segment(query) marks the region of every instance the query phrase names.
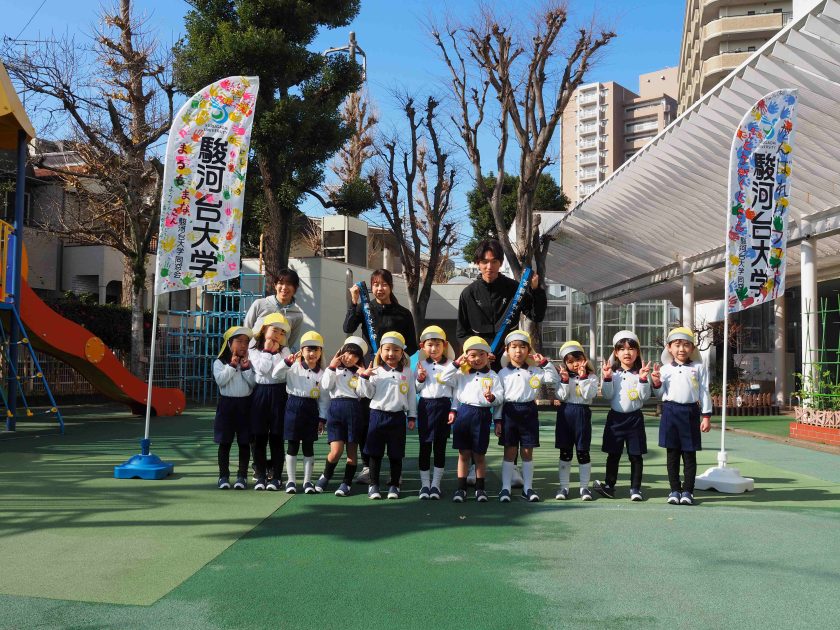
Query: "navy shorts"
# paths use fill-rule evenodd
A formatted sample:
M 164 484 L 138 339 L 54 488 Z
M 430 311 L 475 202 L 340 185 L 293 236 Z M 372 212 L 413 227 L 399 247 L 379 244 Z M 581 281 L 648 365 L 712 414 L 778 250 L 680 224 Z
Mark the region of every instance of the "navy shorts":
M 286 405 L 283 437 L 287 440 L 296 441 L 313 442 L 318 439 L 319 409 L 318 399 L 289 395 Z
M 434 443 L 439 440 L 448 440 L 451 433 L 451 427 L 448 423 L 448 416 L 451 409 L 451 398 L 424 398 L 420 397 L 418 408 L 418 431 L 420 443 Z
M 250 414 L 251 396 L 239 397 L 229 397 L 220 395 L 216 411 L 213 428 L 214 432 L 214 442 L 218 444 L 223 443 L 233 443 L 235 435 L 238 444 L 243 445 L 248 444 L 251 438 L 250 429 Z
M 471 451 L 477 454 L 486 454 L 489 446 L 490 425 L 492 420 L 492 409 L 488 407 L 480 407 L 462 404 L 458 408 L 456 418 L 453 427 L 453 449 Z
M 701 419 L 700 408 L 696 403 L 684 404 L 668 401 L 664 401 L 662 410 L 659 433 L 659 446 L 664 448 L 677 449 L 690 452 L 702 450 L 700 425 Z
M 345 442 L 358 443 L 361 436 L 360 427 L 362 420 L 362 408 L 359 398 L 339 397 L 331 400 L 328 413 L 327 430 L 328 442 L 340 441 Z
M 283 435 L 283 429 L 285 409 L 287 398 L 285 383 L 275 384 L 257 384 L 252 394 L 252 400 L 250 412 L 250 428 L 252 436 L 264 436 L 270 433 L 276 435 Z
M 406 412 L 389 412 L 370 409 L 370 419 L 364 451 L 367 455 L 374 457 L 383 457 L 387 447 L 388 458 L 402 459 L 405 455 L 406 433 Z
M 536 402 L 521 403 L 505 402 L 502 409 L 502 434 L 500 440 L 500 444 L 507 447 L 513 447 L 532 448 L 540 446 L 539 437 L 539 420 Z
M 578 452 L 590 450 L 591 442 L 591 410 L 589 405 L 570 403 L 562 403 L 557 413 L 555 432 L 555 449 L 570 449 L 574 446 Z
M 603 435 L 602 451 L 611 454 L 621 454 L 626 443 L 628 455 L 641 455 L 647 453 L 646 438 L 643 414 L 641 410 L 627 413 L 619 412 L 611 409 L 608 413 Z

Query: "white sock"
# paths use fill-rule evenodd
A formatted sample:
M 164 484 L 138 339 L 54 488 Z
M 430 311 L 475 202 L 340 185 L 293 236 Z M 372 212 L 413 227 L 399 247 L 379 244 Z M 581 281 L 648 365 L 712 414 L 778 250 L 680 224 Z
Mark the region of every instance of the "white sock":
M 444 473 L 444 468 L 434 467 L 433 472 L 432 486 L 439 489 L 441 486 L 442 480 Z
M 566 461 L 560 460 L 559 465 L 559 483 L 561 489 L 569 487 L 571 463 Z
M 420 470 L 421 488 L 428 488 L 430 485 L 430 474 L 431 474 L 429 470 Z
M 523 489 L 527 491 L 527 490 L 532 489 L 534 466 L 533 461 L 523 461 L 522 466 L 524 485 Z
M 313 455 L 312 457 L 304 457 L 304 478 L 303 480 L 304 484 L 311 482 L 312 473 L 314 468 L 315 459 Z
M 590 480 L 591 472 L 591 462 L 586 464 L 579 464 L 580 489 L 588 488 Z
M 510 492 L 511 487 L 514 464 L 512 461 L 503 460 L 502 467 L 502 488 Z
M 286 464 L 287 482 L 291 481 L 296 483 L 297 461 L 297 456 L 286 454 Z

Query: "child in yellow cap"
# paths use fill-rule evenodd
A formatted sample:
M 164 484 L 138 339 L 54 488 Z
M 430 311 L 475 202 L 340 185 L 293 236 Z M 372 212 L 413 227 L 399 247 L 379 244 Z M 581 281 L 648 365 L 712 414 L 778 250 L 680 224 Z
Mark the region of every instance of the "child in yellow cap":
M 281 478 L 285 454 L 283 443 L 283 426 L 287 396 L 286 387 L 275 374 L 276 367 L 291 354 L 286 346 L 291 327 L 283 314 L 271 313 L 264 318 L 261 325 L 256 329 L 249 355 L 254 370 L 256 383 L 253 394 L 250 416 L 255 468 L 255 490 L 278 491 L 282 486 Z M 267 479 L 268 466 L 267 457 L 267 445 L 271 450 L 271 478 Z
M 694 332 L 686 327 L 679 327 L 670 331 L 666 339 L 666 346 L 662 354 L 662 369 L 655 365 L 651 376 L 654 392 L 663 402 L 659 435 L 659 446 L 667 449 L 667 467 L 670 489 L 667 503 L 672 504 L 694 505 L 693 495 L 696 473 L 696 452 L 702 449 L 701 432 L 709 432 L 712 403 L 709 388 L 709 374 L 694 343 Z M 684 485 L 680 484 L 679 465 L 680 457 L 683 461 Z
M 229 479 L 230 475 L 229 462 L 233 440 L 236 438 L 239 448 L 237 476 L 233 489 L 245 489 L 247 471 L 250 454 L 249 450 L 250 432 L 249 414 L 252 391 L 255 383 L 254 374 L 248 355 L 248 345 L 252 334 L 250 329 L 238 326 L 232 326 L 224 334 L 222 348 L 213 364 L 213 374 L 220 391 L 214 422 L 214 442 L 218 444 L 218 458 L 219 476 L 217 484 L 218 489 L 227 489 L 231 487 Z
M 435 325 L 423 329 L 420 338 L 420 351 L 415 373 L 417 391 L 420 397 L 418 408 L 418 429 L 420 448 L 418 461 L 421 480 L 420 499 L 438 500 L 441 496 L 441 484 L 445 467 L 446 449 L 451 431 L 449 416 L 452 411 L 452 403 L 453 391 L 451 385 L 441 382 L 441 376 L 447 365 L 454 360 L 454 352 L 447 340 L 445 330 Z M 430 476 L 431 456 L 434 449 L 434 474 Z
M 304 461 L 304 476 L 303 489 L 305 494 L 315 494 L 316 490 L 312 477 L 314 466 L 314 443 L 324 430 L 329 402 L 329 394 L 320 386 L 324 373 L 322 366 L 323 337 L 315 331 L 308 331 L 302 335 L 300 342 L 300 350 L 279 363 L 274 373 L 282 381 L 286 383 L 288 398 L 284 417 L 284 437 L 287 441 L 286 465 L 287 481 L 285 488 L 286 494 L 295 494 L 297 490 L 297 456 L 302 446 Z
M 470 337 L 464 343 L 462 355 L 455 361 L 448 365 L 441 375 L 441 382 L 452 383 L 458 403 L 457 412 L 453 422 L 453 447 L 459 451 L 458 472 L 458 486 L 452 500 L 459 503 L 466 500 L 467 476 L 471 462 L 475 461 L 476 473 L 475 497 L 477 502 L 484 502 L 488 500 L 485 488 L 486 467 L 485 458 L 489 445 L 490 422 L 495 420 L 497 427 L 501 417 L 501 406 L 505 400 L 502 382 L 497 373 L 489 367 L 490 346 L 482 337 Z
M 591 471 L 591 404 L 598 391 L 598 378 L 580 343 L 576 341 L 568 341 L 561 346 L 559 353 L 563 363 L 559 370 L 560 382 L 557 391 L 557 396 L 561 404 L 557 414 L 555 433 L 555 447 L 560 450 L 559 463 L 559 488 L 555 498 L 559 500 L 567 500 L 569 495 L 570 474 L 573 451 L 576 451 L 579 471 L 580 498 L 585 501 L 592 501 L 592 496 L 589 486 Z

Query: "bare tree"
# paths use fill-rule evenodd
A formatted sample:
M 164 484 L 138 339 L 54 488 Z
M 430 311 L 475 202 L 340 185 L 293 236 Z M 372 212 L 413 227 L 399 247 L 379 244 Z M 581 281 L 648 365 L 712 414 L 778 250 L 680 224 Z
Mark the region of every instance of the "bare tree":
M 342 117 L 345 124 L 353 130 L 350 138 L 340 150 L 338 156 L 338 161 L 333 165 L 332 169 L 341 182 L 345 183 L 361 179 L 364 164 L 375 154 L 373 131 L 378 122 L 378 116 L 373 112 L 369 111 L 370 101 L 367 95 L 361 90 L 350 95 L 345 102 Z
M 450 72 L 450 84 L 457 108 L 453 118 L 472 169 L 475 183 L 490 205 L 506 257 L 516 278 L 534 261 L 542 284 L 549 241 L 539 230 L 539 218 L 534 215 L 534 199 L 539 176 L 553 161 L 549 151 L 555 130 L 574 91 L 582 83 L 598 52 L 616 35 L 603 29 L 596 34 L 594 26 L 579 29 L 569 50 L 561 52 L 561 38 L 568 19 L 566 3 L 560 0 L 550 0 L 536 20 L 532 35 L 527 38 L 514 37 L 506 23 L 488 9 L 483 10 L 473 26 L 447 28 L 445 34 L 433 27 L 432 36 Z M 507 149 L 511 132 L 519 147 L 517 158 L 519 181 L 515 227 L 515 243 L 511 242 L 504 222 L 501 201 L 507 162 Z M 496 175 L 493 187 L 488 186 L 483 175 L 479 137 L 486 118 L 495 113 L 498 138 L 495 169 Z M 489 104 L 499 103 L 498 108 L 491 114 Z M 488 102 L 488 91 L 494 97 Z
M 408 291 L 410 307 L 418 334 L 422 330 L 432 286 L 445 253 L 457 240 L 456 223 L 450 219 L 451 197 L 456 171 L 451 166 L 451 157 L 441 145 L 436 112 L 439 104 L 433 97 L 428 98 L 423 112 L 419 114 L 412 97 L 406 97 L 402 107 L 408 126 L 408 141 L 403 145 L 393 138 L 383 142 L 379 154 L 381 164 L 368 179 L 378 206 L 396 238 Z
M 101 11 L 101 24 L 91 35 L 93 50 L 77 45 L 72 36 L 48 41 L 36 49 L 22 52 L 14 48 L 5 50 L 6 65 L 13 78 L 49 112 L 64 137 L 72 137 L 66 144 L 78 157 L 81 165 L 71 169 L 49 166 L 75 194 L 78 203 L 70 205 L 49 230 L 61 236 L 73 238 L 77 242 L 113 247 L 125 256 L 123 295 L 132 310 L 132 325 L 130 367 L 134 374 L 141 375 L 140 360 L 144 350 L 143 323 L 143 298 L 146 281 L 146 258 L 158 227 L 163 165 L 153 153 L 153 145 L 168 132 L 173 116 L 173 87 L 170 74 L 171 60 L 154 37 L 144 30 L 144 20 L 132 12 L 130 0 L 120 0 L 119 5 Z

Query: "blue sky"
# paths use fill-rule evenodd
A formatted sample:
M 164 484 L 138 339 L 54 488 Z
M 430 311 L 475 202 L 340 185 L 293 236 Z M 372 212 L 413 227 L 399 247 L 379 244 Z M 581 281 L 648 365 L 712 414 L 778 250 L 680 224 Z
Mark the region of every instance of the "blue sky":
M 413 93 L 423 100 L 429 94 L 444 96 L 446 71 L 427 32 L 430 20 L 441 22 L 448 17 L 456 22 L 467 20 L 477 12 L 478 3 L 471 0 L 363 0 L 360 13 L 350 27 L 321 33 L 311 47 L 316 51 L 346 44 L 349 31 L 355 30 L 359 46 L 368 54 L 368 90 L 380 115 L 382 131 L 392 131 L 401 121 L 393 95 L 395 91 Z M 638 74 L 678 64 L 685 2 L 681 0 L 569 0 L 570 25 L 589 24 L 594 15 L 596 23 L 612 29 L 618 34 L 587 77 L 588 81 L 615 81 L 632 90 L 638 89 Z M 99 0 L 32 0 L 4 3 L 4 35 L 35 40 L 50 37 L 51 33 L 76 33 L 78 42 L 91 32 L 100 4 Z M 135 9 L 148 17 L 147 28 L 156 30 L 162 43 L 174 42 L 183 32 L 183 16 L 189 9 L 188 3 L 177 0 L 134 0 Z M 526 21 L 543 3 L 537 0 L 491 1 L 485 3 L 509 12 L 512 21 Z M 465 195 L 471 184 L 468 171 L 464 170 L 454 200 L 459 214 L 465 213 Z M 486 152 L 494 149 L 494 139 L 488 132 L 483 143 Z M 320 213 L 317 203 L 304 206 L 309 213 Z M 462 154 L 455 152 L 456 157 L 465 165 Z M 37 127 L 37 113 L 29 112 L 32 117 Z

